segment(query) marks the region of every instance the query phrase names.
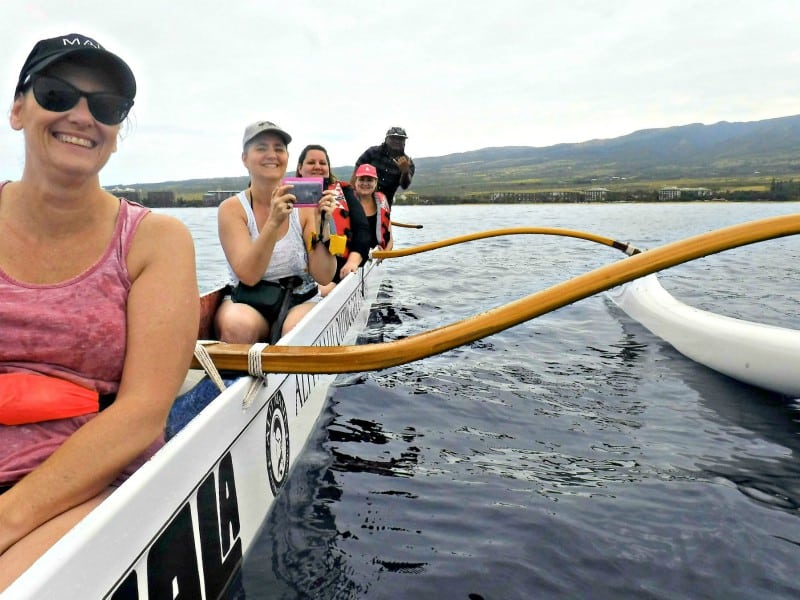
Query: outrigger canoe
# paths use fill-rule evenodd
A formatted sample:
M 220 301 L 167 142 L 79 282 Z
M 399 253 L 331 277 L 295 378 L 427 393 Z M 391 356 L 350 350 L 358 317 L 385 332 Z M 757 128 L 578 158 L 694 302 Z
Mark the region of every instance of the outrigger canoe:
M 794 398 L 800 398 L 800 331 L 743 320 L 713 313 L 687 305 L 675 298 L 663 288 L 654 273 L 609 291 L 609 296 L 624 312 L 671 345 L 683 355 L 703 365 L 740 381 Z
M 630 257 L 462 321 L 385 344 L 382 352 L 365 352 L 362 347 L 314 348 L 314 362 L 302 367 L 310 375 L 289 375 L 301 357 L 292 346 L 308 345 L 333 346 L 347 343 L 366 318 L 369 305 L 376 294 L 382 266 L 370 261 L 363 271 L 346 279 L 288 335 L 271 350 L 270 370 L 286 373 L 268 375 L 267 384 L 252 403 L 244 402 L 252 377 L 243 377 L 223 392 L 112 495 L 59 541 L 8 589 L 3 598 L 110 598 L 218 598 L 231 580 L 287 478 L 324 405 L 332 364 L 341 368 L 344 354 L 353 370 L 366 371 L 418 360 L 478 340 L 576 301 L 695 258 L 760 241 L 800 233 L 800 215 L 786 215 L 723 228 L 643 252 L 626 243 L 584 232 L 537 227 L 485 232 L 410 249 L 370 253 L 374 258 L 385 259 L 496 235 L 537 233 L 582 238 L 622 250 Z M 644 302 L 636 284 L 613 294 L 625 311 L 689 356 L 713 366 L 713 356 L 697 355 L 691 350 L 710 343 L 706 325 L 712 321 L 710 313 L 689 325 L 689 316 L 662 296 L 662 302 Z M 793 341 L 777 354 L 781 368 L 772 376 L 769 364 L 747 361 L 729 373 L 736 378 L 751 370 L 759 376 L 751 382 L 769 389 L 776 379 L 784 382 L 778 392 L 799 396 L 800 386 L 789 376 L 800 348 L 792 335 Z M 235 349 L 214 353 L 214 363 L 240 365 L 241 358 Z M 742 336 L 738 347 L 745 348 L 759 335 L 783 342 L 783 336 L 764 333 L 760 326 L 757 334 Z M 683 337 L 669 333 L 671 325 L 686 327 Z M 732 344 L 725 341 L 720 352 L 731 352 Z M 207 328 L 212 312 L 208 308 L 205 323 Z M 666 317 L 673 308 L 678 316 Z M 205 304 L 219 302 L 212 297 Z
M 278 493 L 286 482 L 324 406 L 333 375 L 270 373 L 254 397 L 247 398 L 253 377 L 243 375 L 223 391 L 107 499 L 62 538 L 4 592 L 3 598 L 115 599 L 216 599 L 225 591 L 262 526 Z M 277 345 L 304 346 L 332 346 L 352 343 L 365 323 L 385 268 L 377 261 L 371 261 L 338 285 Z M 206 339 L 214 312 L 221 299 L 221 291 L 202 297 L 203 306 L 200 339 Z

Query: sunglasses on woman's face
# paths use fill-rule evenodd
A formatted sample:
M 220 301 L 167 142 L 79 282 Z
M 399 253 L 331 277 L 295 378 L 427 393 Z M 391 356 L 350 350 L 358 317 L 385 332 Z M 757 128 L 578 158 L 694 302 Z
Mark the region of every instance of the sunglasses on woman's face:
M 53 112 L 64 112 L 74 107 L 82 97 L 86 98 L 90 112 L 96 120 L 107 125 L 117 125 L 124 120 L 133 104 L 132 100 L 116 94 L 104 92 L 84 92 L 66 81 L 53 76 L 37 75 L 33 80 L 32 86 L 33 94 L 38 104 L 46 110 Z

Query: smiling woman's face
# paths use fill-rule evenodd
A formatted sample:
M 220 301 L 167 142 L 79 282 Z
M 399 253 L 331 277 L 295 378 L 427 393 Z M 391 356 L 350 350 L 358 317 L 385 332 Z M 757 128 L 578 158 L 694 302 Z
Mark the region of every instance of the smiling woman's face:
M 288 149 L 283 139 L 275 133 L 262 133 L 248 143 L 242 156 L 242 161 L 252 178 L 279 179 L 285 175 L 289 157 Z
M 56 168 L 74 175 L 91 175 L 99 173 L 117 147 L 117 138 L 120 126 L 102 124 L 90 112 L 86 98 L 82 96 L 74 106 L 62 112 L 49 111 L 39 105 L 29 88 L 26 93 L 16 98 L 12 107 L 10 121 L 12 128 L 24 131 L 26 143 L 26 172 L 30 168 Z M 85 92 L 117 92 L 116 87 L 110 79 L 97 70 L 84 65 L 63 61 L 48 68 L 45 74 L 58 78 Z
M 356 178 L 356 192 L 361 195 L 371 195 L 375 190 L 377 186 L 377 179 L 372 177 L 360 176 Z
M 298 170 L 299 175 L 303 177 L 320 177 L 327 178 L 330 174 L 330 167 L 325 152 L 316 149 L 312 149 L 307 152 L 303 162 L 300 166 Z

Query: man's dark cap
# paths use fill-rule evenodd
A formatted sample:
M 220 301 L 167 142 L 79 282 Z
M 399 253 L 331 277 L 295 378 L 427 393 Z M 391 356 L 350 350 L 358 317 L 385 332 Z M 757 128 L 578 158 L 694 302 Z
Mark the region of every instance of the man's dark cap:
M 399 137 L 406 138 L 408 137 L 404 128 L 400 127 L 392 127 L 386 132 L 386 137 Z

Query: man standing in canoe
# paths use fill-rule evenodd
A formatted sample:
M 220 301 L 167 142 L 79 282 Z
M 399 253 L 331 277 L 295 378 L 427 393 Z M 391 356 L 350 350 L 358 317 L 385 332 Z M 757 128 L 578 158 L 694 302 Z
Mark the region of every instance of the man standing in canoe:
M 397 188 L 407 189 L 410 185 L 415 172 L 415 166 L 413 160 L 405 154 L 406 131 L 400 127 L 392 127 L 386 133 L 384 144 L 369 147 L 356 161 L 353 178 L 350 183 L 355 184 L 355 172 L 361 164 L 371 164 L 378 171 L 378 183 L 377 190 L 385 195 L 391 208 Z

